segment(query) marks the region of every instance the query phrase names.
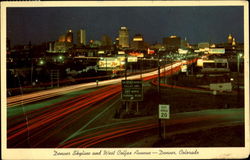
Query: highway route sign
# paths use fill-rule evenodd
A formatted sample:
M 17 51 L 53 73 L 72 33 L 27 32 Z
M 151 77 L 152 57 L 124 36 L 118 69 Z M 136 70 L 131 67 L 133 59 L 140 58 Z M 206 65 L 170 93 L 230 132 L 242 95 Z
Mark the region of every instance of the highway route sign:
M 143 99 L 143 93 L 142 80 L 122 80 L 122 92 L 121 97 L 123 101 L 142 101 Z
M 170 117 L 170 106 L 167 104 L 159 104 L 159 119 L 169 119 Z

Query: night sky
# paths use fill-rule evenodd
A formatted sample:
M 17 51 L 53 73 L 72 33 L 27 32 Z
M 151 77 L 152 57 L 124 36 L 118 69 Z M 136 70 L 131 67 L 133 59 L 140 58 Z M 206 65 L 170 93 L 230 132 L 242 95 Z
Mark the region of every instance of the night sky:
M 114 40 L 118 35 L 118 31 L 121 26 L 127 26 L 131 37 L 140 32 L 144 37 L 146 42 L 152 43 L 157 42 L 162 42 L 162 38 L 172 35 L 176 35 L 187 39 L 190 43 L 209 42 L 217 43 L 226 42 L 227 35 L 230 33 L 235 37 L 237 42 L 243 42 L 243 27 L 244 23 L 243 12 L 243 7 L 237 6 L 230 7 L 224 6 L 218 7 L 76 7 L 64 8 L 60 7 L 40 8 L 7 8 L 7 36 L 11 41 L 11 45 L 26 44 L 30 41 L 33 44 L 57 40 L 59 36 L 65 33 L 67 29 L 72 29 L 76 38 L 76 31 L 85 28 L 88 42 L 90 39 L 99 40 L 103 34 L 109 35 Z

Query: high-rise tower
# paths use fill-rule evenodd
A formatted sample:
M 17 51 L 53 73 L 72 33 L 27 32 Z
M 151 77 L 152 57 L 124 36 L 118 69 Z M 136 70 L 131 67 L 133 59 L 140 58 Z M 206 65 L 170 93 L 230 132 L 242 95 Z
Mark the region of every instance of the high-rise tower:
M 73 43 L 73 34 L 72 30 L 68 30 L 67 34 L 66 35 L 66 42 Z
M 119 46 L 123 48 L 128 48 L 129 46 L 129 33 L 127 27 L 121 27 L 119 31 Z
M 233 40 L 233 37 L 230 33 L 228 36 L 228 43 L 231 44 L 232 44 Z
M 80 29 L 77 33 L 77 41 L 78 45 L 86 45 L 86 31 L 82 29 Z

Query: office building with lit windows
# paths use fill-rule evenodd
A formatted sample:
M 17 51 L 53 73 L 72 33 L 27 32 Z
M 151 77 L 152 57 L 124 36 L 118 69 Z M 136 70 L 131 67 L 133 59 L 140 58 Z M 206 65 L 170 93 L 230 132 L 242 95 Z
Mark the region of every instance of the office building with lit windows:
M 144 40 L 143 36 L 141 34 L 137 34 L 133 37 L 132 41 L 131 46 L 132 49 L 139 50 L 145 49 Z
M 73 34 L 72 30 L 68 30 L 68 32 L 66 34 L 66 42 L 73 43 Z
M 173 35 L 165 38 L 163 38 L 163 43 L 166 49 L 166 50 L 175 52 L 179 50 L 178 49 L 181 47 L 181 38 L 177 36 Z
M 121 27 L 119 31 L 119 46 L 122 48 L 128 48 L 129 46 L 129 33 L 127 27 Z
M 80 45 L 86 45 L 86 31 L 82 29 L 80 29 L 77 33 L 77 44 Z

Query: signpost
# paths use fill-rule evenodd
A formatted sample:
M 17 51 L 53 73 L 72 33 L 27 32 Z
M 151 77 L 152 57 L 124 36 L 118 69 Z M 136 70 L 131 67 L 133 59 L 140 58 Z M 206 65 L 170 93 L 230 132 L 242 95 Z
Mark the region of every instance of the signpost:
M 138 113 L 139 109 L 138 101 L 143 101 L 143 91 L 142 80 L 122 80 L 122 90 L 121 97 L 122 101 L 125 101 L 126 109 L 127 113 L 128 111 L 127 101 L 128 102 L 137 102 L 137 111 Z
M 140 80 L 122 80 L 122 92 L 121 96 L 123 101 L 142 101 L 143 99 L 143 92 L 142 81 Z
M 159 119 L 169 119 L 170 117 L 170 109 L 169 105 L 163 104 L 159 104 Z
M 165 140 L 165 131 L 166 133 L 165 128 L 165 119 L 170 119 L 170 106 L 167 104 L 159 104 L 159 126 L 160 138 L 161 136 L 161 126 L 160 128 L 161 124 L 161 119 L 164 119 L 163 130 L 163 137 Z

